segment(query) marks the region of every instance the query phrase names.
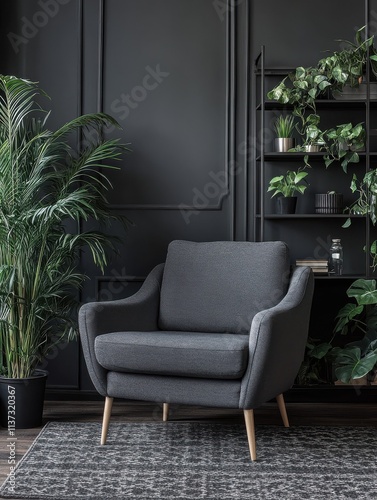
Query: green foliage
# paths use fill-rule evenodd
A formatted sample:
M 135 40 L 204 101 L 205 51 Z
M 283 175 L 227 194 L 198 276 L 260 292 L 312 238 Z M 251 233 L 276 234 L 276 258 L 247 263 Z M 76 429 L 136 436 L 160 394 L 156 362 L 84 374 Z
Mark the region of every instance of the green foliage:
M 299 123 L 297 127 L 298 132 L 304 137 L 307 132 L 306 128 L 314 124 L 318 126 L 319 120 L 316 110 L 316 100 L 324 94 L 327 87 L 331 85 L 327 80 L 325 76 L 320 73 L 317 68 L 309 67 L 310 68 L 298 67 L 294 73 L 291 73 L 285 78 L 273 89 L 267 93 L 268 99 L 275 100 L 283 104 L 289 104 L 293 106 L 293 110 L 292 114 L 299 119 Z
M 327 167 L 334 161 L 340 161 L 345 172 L 349 163 L 355 163 L 359 161 L 358 149 L 363 149 L 365 142 L 365 131 L 360 123 L 354 127 L 350 124 L 339 125 L 334 129 L 322 131 L 319 126 L 320 118 L 317 113 L 316 100 L 325 97 L 328 90 L 340 92 L 346 84 L 354 87 L 360 84 L 368 62 L 368 52 L 372 71 L 377 75 L 377 54 L 373 46 L 373 37 L 363 40 L 365 29 L 364 27 L 356 32 L 355 43 L 343 40 L 337 40 L 344 44 L 345 48 L 320 60 L 316 66 L 308 67 L 298 67 L 280 82 L 277 86 L 267 93 L 268 98 L 293 107 L 292 114 L 299 119 L 298 131 L 302 138 L 302 144 L 296 147 L 294 151 L 307 151 L 307 146 L 315 144 L 325 151 L 324 159 Z M 305 164 L 309 167 L 308 157 L 305 157 Z
M 334 374 L 337 379 L 347 384 L 352 380 L 370 376 L 373 380 L 377 367 L 377 291 L 376 280 L 357 279 L 347 290 L 347 296 L 353 300 L 342 307 L 336 317 L 336 323 L 332 339 L 327 342 L 321 342 L 311 339 L 307 343 L 305 359 L 301 366 L 297 381 L 301 385 L 324 383 L 331 381 L 333 376 L 331 366 L 335 368 Z M 347 343 L 342 347 L 333 347 L 334 342 L 339 335 L 346 336 L 352 336 L 355 340 Z
M 104 173 L 99 170 L 113 168 L 111 163 L 119 158 L 123 147 L 115 140 L 102 140 L 101 135 L 102 126 L 118 124 L 106 114 L 91 114 L 77 118 L 54 132 L 47 128 L 47 116 L 34 101 L 40 92 L 35 83 L 10 76 L 0 76 L 0 375 L 12 378 L 23 378 L 31 375 L 51 346 L 63 340 L 70 340 L 77 330 L 73 312 L 75 307 L 74 295 L 86 277 L 77 270 L 78 252 L 85 247 L 91 254 L 95 263 L 103 270 L 106 263 L 105 245 L 109 243 L 108 238 L 98 230 L 71 234 L 69 220 L 77 223 L 81 220 L 110 221 L 105 194 L 111 185 Z M 80 151 L 75 151 L 70 145 L 74 131 L 90 132 L 90 139 Z
M 357 199 L 346 209 L 350 214 L 365 215 L 369 216 L 371 222 L 374 226 L 377 221 L 377 169 L 372 169 L 365 173 L 362 180 L 360 182 L 355 172 L 353 175 L 350 188 L 351 188 L 352 193 L 357 193 Z M 370 252 L 372 259 L 372 268 L 377 268 L 377 247 L 375 241 L 371 247 Z M 351 219 L 347 219 L 343 227 L 349 227 L 351 224 Z
M 273 197 L 280 193 L 285 197 L 290 197 L 294 196 L 296 192 L 303 194 L 307 187 L 307 184 L 305 179 L 309 173 L 298 170 L 297 172 L 292 171 L 288 171 L 285 175 L 278 176 L 271 179 L 269 185 L 267 192 L 273 192 L 272 197 Z
M 372 349 L 364 353 L 363 353 L 359 347 L 355 346 L 349 346 L 345 348 L 334 348 L 334 353 L 337 352 L 338 354 L 335 360 L 336 367 L 335 372 L 336 377 L 341 381 L 348 384 L 352 380 L 362 378 L 374 370 L 377 363 L 377 344 L 376 349 Z
M 267 98 L 293 107 L 292 114 L 300 120 L 297 130 L 303 138 L 302 144 L 297 146 L 294 150 L 306 152 L 308 145 L 318 144 L 325 153 L 324 157 L 326 168 L 335 161 L 339 162 L 346 173 L 349 163 L 359 163 L 359 156 L 357 152 L 365 147 L 365 131 L 362 122 L 354 126 L 350 123 L 341 124 L 332 129 L 321 131 L 320 120 L 316 107 L 316 101 L 325 96 L 328 91 L 341 92 L 347 84 L 355 88 L 361 83 L 368 64 L 373 73 L 377 77 L 377 53 L 373 45 L 374 37 L 365 38 L 365 26 L 357 31 L 354 42 L 339 40 L 345 46 L 341 51 L 337 51 L 320 60 L 316 66 L 308 67 L 298 67 L 267 94 Z M 308 343 L 306 356 L 298 379 L 312 381 L 320 380 L 320 365 L 327 360 L 334 360 L 337 378 L 347 383 L 352 379 L 359 378 L 376 371 L 377 359 L 377 293 L 375 280 L 357 280 L 348 290 L 348 296 L 355 301 L 346 305 L 338 312 L 334 336 L 338 334 L 347 335 L 355 333 L 362 338 L 348 344 L 344 348 L 332 347 L 332 341 L 320 344 L 314 342 Z M 374 226 L 377 221 L 377 170 L 371 168 L 360 181 L 354 173 L 351 184 L 351 191 L 357 194 L 357 199 L 347 208 L 350 214 L 368 215 Z M 282 192 L 284 175 L 271 180 L 269 191 Z M 377 241 L 373 241 L 370 250 L 373 270 L 377 268 Z M 310 167 L 307 154 L 304 159 L 305 166 Z M 350 217 L 342 227 L 349 227 L 351 223 Z
M 334 128 L 330 129 L 325 132 L 326 144 L 326 153 L 324 157 L 326 168 L 334 161 L 340 161 L 343 169 L 346 172 L 349 163 L 359 163 L 359 157 L 357 150 L 363 149 L 365 145 L 365 130 L 362 123 L 353 126 L 352 123 L 340 124 Z
M 305 358 L 301 366 L 295 382 L 300 385 L 309 385 L 323 383 L 328 383 L 329 378 L 331 378 L 329 374 L 329 358 L 328 354 L 332 348 L 331 344 L 325 342 L 317 344 L 317 340 L 309 338 L 306 347 Z
M 357 301 L 345 305 L 339 312 L 336 318 L 337 322 L 334 330 L 335 334 L 339 333 L 343 335 L 356 334 L 361 335 L 361 339 L 347 344 L 344 348 L 336 347 L 332 349 L 331 354 L 335 359 L 335 373 L 338 379 L 345 383 L 349 383 L 353 379 L 362 378 L 377 369 L 377 295 L 376 280 L 357 279 L 347 290 L 347 296 Z
M 291 115 L 289 115 L 285 116 L 281 115 L 275 120 L 274 127 L 275 131 L 278 138 L 291 138 L 295 125 L 295 118 Z
M 326 75 L 331 84 L 332 91 L 342 91 L 345 85 L 356 87 L 362 82 L 362 76 L 366 71 L 366 65 L 368 61 L 368 48 L 372 54 L 370 57 L 372 70 L 375 68 L 371 61 L 376 60 L 373 48 L 373 36 L 367 39 L 363 39 L 365 34 L 365 26 L 356 31 L 355 43 L 345 40 L 336 40 L 346 46 L 340 52 L 336 51 L 327 57 L 320 60 L 318 64 L 319 70 Z

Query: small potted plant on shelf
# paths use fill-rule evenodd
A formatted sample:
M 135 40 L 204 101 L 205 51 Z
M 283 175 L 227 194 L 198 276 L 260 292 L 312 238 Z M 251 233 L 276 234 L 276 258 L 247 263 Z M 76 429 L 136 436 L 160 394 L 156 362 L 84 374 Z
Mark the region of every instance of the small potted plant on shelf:
M 267 192 L 273 192 L 272 197 L 281 194 L 277 199 L 278 214 L 294 214 L 296 210 L 297 199 L 296 192 L 303 194 L 307 187 L 307 183 L 306 178 L 308 173 L 299 169 L 297 172 L 293 171 L 287 171 L 285 175 L 275 177 L 270 180 Z
M 292 135 L 295 127 L 295 119 L 293 115 L 287 115 L 285 116 L 281 115 L 274 121 L 274 129 L 276 133 L 275 144 L 275 152 L 287 152 L 292 149 L 295 145 L 295 140 Z
M 312 114 L 307 117 L 305 125 L 305 133 L 304 140 L 303 144 L 297 147 L 296 150 L 305 152 L 309 153 L 318 152 L 322 150 L 325 146 L 324 132 L 318 127 L 320 119 L 318 115 Z

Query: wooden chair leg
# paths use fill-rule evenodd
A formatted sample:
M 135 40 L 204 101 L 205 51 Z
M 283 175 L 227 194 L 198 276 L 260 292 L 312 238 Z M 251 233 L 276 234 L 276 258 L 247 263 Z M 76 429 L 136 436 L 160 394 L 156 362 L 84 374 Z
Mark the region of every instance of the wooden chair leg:
M 251 459 L 253 461 L 257 460 L 256 459 L 256 447 L 255 434 L 254 417 L 254 413 L 252 409 L 250 410 L 244 410 L 244 415 L 247 433 L 249 447 Z
M 168 419 L 169 415 L 169 404 L 167 403 L 163 403 L 163 420 L 165 423 Z
M 106 443 L 106 442 L 108 430 L 110 419 L 113 401 L 113 398 L 107 397 L 106 396 L 105 402 L 103 419 L 102 428 L 101 441 L 101 445 L 107 444 Z
M 276 397 L 276 398 L 281 416 L 285 427 L 289 427 L 289 422 L 286 409 L 284 398 L 283 394 L 281 394 Z

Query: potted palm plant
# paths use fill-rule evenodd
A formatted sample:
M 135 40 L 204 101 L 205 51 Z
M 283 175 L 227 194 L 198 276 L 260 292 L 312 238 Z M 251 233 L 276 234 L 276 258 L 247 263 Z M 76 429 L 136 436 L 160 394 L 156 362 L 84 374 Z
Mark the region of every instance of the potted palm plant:
M 278 202 L 277 206 L 278 208 L 278 214 L 294 214 L 296 210 L 297 196 L 294 196 L 296 192 L 303 194 L 307 187 L 306 179 L 308 173 L 299 169 L 297 172 L 291 171 L 287 171 L 285 175 L 277 176 L 271 179 L 269 185 L 267 192 L 273 192 L 272 197 L 273 197 L 279 194 L 283 195 L 277 198 Z
M 91 114 L 79 117 L 53 132 L 47 128 L 48 113 L 43 112 L 35 101 L 42 93 L 35 83 L 11 76 L 0 76 L 0 401 L 1 425 L 18 428 L 39 426 L 41 422 L 46 374 L 38 372 L 38 366 L 51 347 L 61 341 L 71 339 L 76 333 L 75 313 L 75 292 L 86 278 L 77 268 L 78 251 L 85 247 L 91 254 L 96 264 L 103 270 L 107 260 L 105 247 L 109 240 L 101 231 L 69 232 L 67 222 L 85 220 L 110 221 L 105 194 L 110 184 L 102 169 L 114 168 L 107 162 L 118 159 L 124 147 L 115 140 L 104 140 L 101 133 L 102 127 L 117 124 L 110 116 L 103 114 Z M 91 130 L 90 141 L 77 152 L 70 145 L 72 132 Z

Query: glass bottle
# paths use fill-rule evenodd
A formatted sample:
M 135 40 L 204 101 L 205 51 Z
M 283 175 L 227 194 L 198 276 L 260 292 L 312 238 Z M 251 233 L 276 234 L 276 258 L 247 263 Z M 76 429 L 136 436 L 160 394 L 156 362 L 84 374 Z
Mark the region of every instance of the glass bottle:
M 343 250 L 340 239 L 332 239 L 332 244 L 330 248 L 329 269 L 329 274 L 331 275 L 338 276 L 342 275 L 343 267 Z

